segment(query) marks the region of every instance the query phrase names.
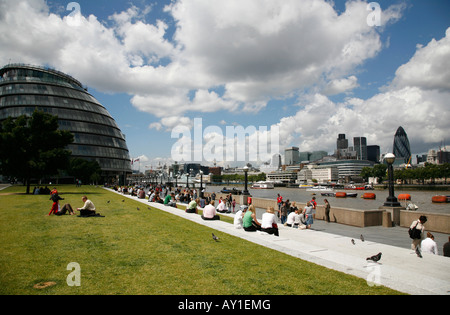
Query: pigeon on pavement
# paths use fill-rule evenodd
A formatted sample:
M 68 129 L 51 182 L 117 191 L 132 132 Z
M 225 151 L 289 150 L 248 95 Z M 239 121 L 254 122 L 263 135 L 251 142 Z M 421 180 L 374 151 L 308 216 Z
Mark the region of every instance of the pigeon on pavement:
M 351 239 L 352 244 L 355 245 L 355 243 L 354 239 Z
M 382 253 L 381 252 L 379 253 L 378 254 L 367 258 L 366 260 L 370 260 L 374 262 L 378 262 L 381 258 Z
M 363 236 L 361 233 L 360 238 L 363 243 L 365 241 Z

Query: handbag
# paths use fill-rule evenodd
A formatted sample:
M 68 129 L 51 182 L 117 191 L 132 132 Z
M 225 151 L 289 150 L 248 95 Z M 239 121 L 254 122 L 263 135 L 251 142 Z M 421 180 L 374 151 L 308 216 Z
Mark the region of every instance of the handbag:
M 413 228 L 412 229 L 410 228 L 408 232 L 411 239 L 420 239 L 421 237 L 421 230 L 419 230 L 418 231 L 417 226 L 419 222 L 417 222 L 416 226 Z

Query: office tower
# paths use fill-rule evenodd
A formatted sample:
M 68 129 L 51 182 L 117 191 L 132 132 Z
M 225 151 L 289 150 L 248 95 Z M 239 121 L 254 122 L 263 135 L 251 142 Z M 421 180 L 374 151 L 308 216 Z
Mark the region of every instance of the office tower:
M 396 157 L 396 160 L 401 161 L 404 163 L 410 163 L 411 154 L 410 145 L 407 135 L 405 131 L 402 127 L 399 127 L 394 137 L 393 149 L 393 153 Z
M 370 145 L 368 146 L 367 147 L 367 160 L 371 161 L 376 162 L 378 163 L 380 160 L 380 146 L 376 145 Z
M 285 149 L 285 164 L 288 165 L 296 165 L 300 163 L 299 147 L 292 147 L 290 148 Z
M 337 150 L 346 149 L 348 148 L 348 139 L 345 138 L 345 134 L 340 134 L 338 135 L 337 144 Z
M 356 151 L 357 159 L 360 160 L 367 160 L 367 141 L 365 137 L 354 137 L 353 140 L 354 147 L 354 151 Z

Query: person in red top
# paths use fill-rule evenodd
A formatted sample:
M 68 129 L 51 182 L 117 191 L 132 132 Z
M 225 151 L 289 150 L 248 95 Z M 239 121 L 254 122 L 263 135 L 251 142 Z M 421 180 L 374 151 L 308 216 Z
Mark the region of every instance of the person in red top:
M 312 198 L 311 202 L 310 200 L 311 206 L 314 208 L 312 209 L 316 209 L 317 205 L 317 202 L 314 200 L 317 198 L 313 197 Z
M 66 214 L 67 211 L 69 211 L 70 216 L 75 214 L 70 204 L 65 204 L 60 210 L 59 204 L 59 200 L 65 200 L 59 196 L 57 192 L 55 193 L 53 193 L 50 198 L 53 202 L 52 207 L 50 211 L 47 216 L 49 216 L 52 214 L 59 216 L 62 215 Z

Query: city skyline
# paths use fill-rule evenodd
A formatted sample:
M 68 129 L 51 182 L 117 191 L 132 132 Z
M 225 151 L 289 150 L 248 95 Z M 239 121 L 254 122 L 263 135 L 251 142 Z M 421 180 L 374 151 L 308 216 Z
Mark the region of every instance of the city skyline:
M 132 159 L 139 159 L 143 168 L 171 162 L 171 148 L 178 141 L 170 136 L 175 126 L 186 126 L 192 129 L 195 118 L 202 118 L 204 126 L 216 126 L 224 130 L 228 126 L 279 128 L 281 155 L 286 147 L 298 147 L 302 152 L 324 150 L 332 154 L 336 148 L 336 136 L 341 133 L 366 138 L 368 144 L 379 144 L 381 153 L 391 152 L 397 127 L 402 126 L 408 135 L 413 156 L 427 153 L 429 149 L 437 149 L 450 130 L 448 104 L 450 97 L 450 3 L 446 1 L 376 1 L 381 11 L 373 10 L 368 1 L 240 1 L 234 0 L 196 1 L 170 0 L 156 2 L 139 0 L 128 2 L 116 0 L 79 1 L 43 0 L 0 0 L 0 46 L 0 65 L 19 63 L 47 66 L 77 78 L 110 113 L 124 133 Z M 205 134 L 204 143 L 210 142 L 211 134 Z M 224 165 L 233 163 L 223 160 Z

